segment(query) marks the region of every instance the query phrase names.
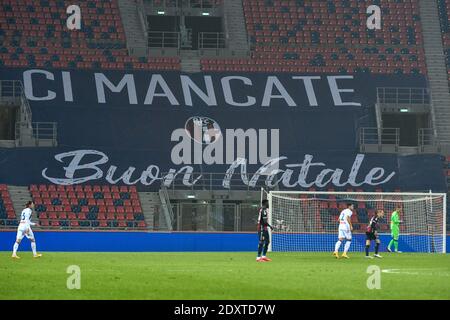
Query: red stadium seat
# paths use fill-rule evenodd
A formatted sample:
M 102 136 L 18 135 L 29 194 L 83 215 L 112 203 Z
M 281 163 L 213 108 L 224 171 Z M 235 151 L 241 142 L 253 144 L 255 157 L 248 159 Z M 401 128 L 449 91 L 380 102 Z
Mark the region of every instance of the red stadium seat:
M 79 222 L 77 220 L 73 220 L 71 221 L 70 222 L 70 226 L 73 227 L 79 227 Z
M 146 226 L 145 221 L 139 221 L 138 223 L 138 227 L 141 228 L 146 228 Z
M 59 227 L 60 225 L 59 221 L 51 221 L 50 225 L 53 227 Z

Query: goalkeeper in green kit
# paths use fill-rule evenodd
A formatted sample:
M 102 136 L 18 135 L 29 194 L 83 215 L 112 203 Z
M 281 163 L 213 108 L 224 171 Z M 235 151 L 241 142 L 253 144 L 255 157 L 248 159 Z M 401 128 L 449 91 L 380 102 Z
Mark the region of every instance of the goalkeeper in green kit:
M 398 250 L 398 242 L 400 230 L 399 226 L 402 221 L 400 219 L 399 214 L 401 209 L 401 205 L 398 205 L 393 213 L 392 212 L 390 226 L 392 239 L 389 244 L 387 248 L 388 252 L 392 252 L 391 247 L 393 245 L 394 245 L 395 251 L 396 253 L 400 253 L 402 252 Z

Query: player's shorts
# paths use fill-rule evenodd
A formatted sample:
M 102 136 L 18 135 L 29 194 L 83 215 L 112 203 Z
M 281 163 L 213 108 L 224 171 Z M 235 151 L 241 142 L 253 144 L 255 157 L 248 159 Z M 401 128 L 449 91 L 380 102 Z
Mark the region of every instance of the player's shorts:
M 34 234 L 32 230 L 28 225 L 24 224 L 20 224 L 18 228 L 17 233 L 16 239 L 21 240 L 25 237 L 26 237 L 31 240 L 34 240 Z
M 263 231 L 259 231 L 258 234 L 259 241 L 268 242 L 270 242 L 270 238 L 268 230 L 261 230 Z
M 344 238 L 348 240 L 351 240 L 352 239 L 352 235 L 351 230 L 339 229 L 338 233 L 338 237 L 339 239 Z
M 391 231 L 391 236 L 394 240 L 398 240 L 400 231 L 399 232 L 399 228 L 393 228 Z
M 374 232 L 366 232 L 366 240 L 371 240 L 369 241 L 376 240 L 378 239 L 377 233 L 376 235 Z

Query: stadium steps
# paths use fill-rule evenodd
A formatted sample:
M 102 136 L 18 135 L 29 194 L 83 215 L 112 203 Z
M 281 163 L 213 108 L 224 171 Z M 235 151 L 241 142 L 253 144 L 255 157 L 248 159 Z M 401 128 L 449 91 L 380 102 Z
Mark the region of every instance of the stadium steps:
M 226 0 L 223 5 L 224 7 L 224 19 L 225 31 L 227 35 L 226 41 L 228 47 L 232 53 L 236 57 L 244 57 L 248 56 L 249 52 L 249 47 L 247 31 L 245 20 L 243 7 L 242 0 Z
M 125 31 L 127 47 L 130 55 L 141 57 L 147 57 L 148 48 L 147 43 L 146 28 L 146 22 L 143 20 L 146 19 L 145 11 L 143 15 L 139 14 L 139 10 L 144 11 L 143 6 L 141 1 L 118 0 L 118 6 L 119 8 L 123 26 Z
M 437 133 L 438 137 L 442 144 L 450 144 L 450 130 L 447 125 L 450 121 L 450 96 L 448 84 L 448 78 L 442 39 L 437 0 L 419 0 L 419 7 L 424 38 L 424 48 L 431 94 L 431 99 L 433 123 Z
M 182 50 L 181 53 L 181 70 L 185 72 L 200 72 L 201 70 L 200 58 L 198 56 L 198 52 L 195 50 Z
M 148 229 L 152 231 L 156 226 L 159 230 L 161 228 L 155 225 L 155 218 L 159 218 L 159 215 L 161 204 L 160 198 L 158 192 L 139 192 L 139 197 L 144 216 L 145 221 Z
M 25 203 L 32 200 L 31 194 L 26 186 L 8 186 L 8 190 L 10 194 L 11 200 L 13 202 L 13 206 L 17 217 L 21 212 L 25 206 Z

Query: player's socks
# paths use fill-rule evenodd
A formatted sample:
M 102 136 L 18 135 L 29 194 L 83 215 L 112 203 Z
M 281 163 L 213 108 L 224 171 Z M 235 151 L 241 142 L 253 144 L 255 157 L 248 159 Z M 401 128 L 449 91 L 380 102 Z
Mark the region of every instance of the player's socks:
M 394 246 L 396 253 L 398 250 L 398 240 L 394 240 Z
M 344 252 L 345 256 L 348 251 L 350 247 L 351 243 L 351 241 L 347 240 L 344 247 Z
M 366 245 L 365 249 L 366 257 L 370 256 L 369 255 L 369 253 L 370 245 Z
M 258 247 L 258 256 L 261 256 L 263 254 L 264 246 L 264 242 L 260 241 Z
M 338 240 L 335 245 L 335 251 L 333 252 L 337 253 L 338 252 L 340 247 L 342 243 L 340 240 Z
M 375 255 L 378 255 L 379 249 L 380 244 L 378 243 L 376 243 L 375 248 Z
M 258 255 L 256 256 L 260 257 L 261 257 L 261 256 L 263 249 L 263 245 L 260 244 L 258 247 Z
M 17 242 L 15 242 L 13 248 L 13 256 L 16 256 L 19 245 Z
M 263 259 L 265 257 L 268 250 L 268 244 L 265 244 L 263 250 L 262 255 Z
M 33 256 L 36 256 L 37 255 L 36 248 L 36 244 L 35 242 L 31 242 L 31 247 L 33 254 Z
M 392 252 L 391 248 L 394 243 L 394 241 L 392 238 L 387 247 L 388 248 L 386 249 L 390 252 Z

